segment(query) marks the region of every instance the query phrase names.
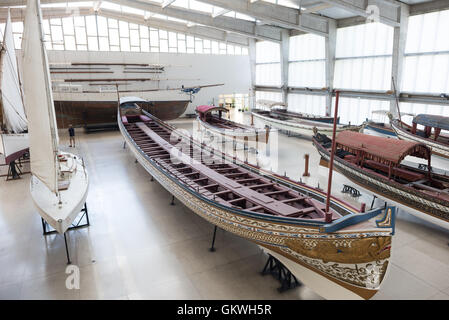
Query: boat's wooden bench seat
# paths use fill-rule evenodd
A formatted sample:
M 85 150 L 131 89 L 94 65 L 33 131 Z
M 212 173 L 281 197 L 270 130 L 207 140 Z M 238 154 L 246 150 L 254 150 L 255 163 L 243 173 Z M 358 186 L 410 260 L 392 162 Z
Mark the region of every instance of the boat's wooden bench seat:
M 411 182 L 421 180 L 425 178 L 425 175 L 420 173 L 413 172 L 406 169 L 400 168 L 392 168 L 392 176 L 395 176 Z M 389 173 L 389 168 L 387 165 L 377 162 L 373 160 L 365 160 L 364 163 L 370 167 L 381 171 L 385 173 Z

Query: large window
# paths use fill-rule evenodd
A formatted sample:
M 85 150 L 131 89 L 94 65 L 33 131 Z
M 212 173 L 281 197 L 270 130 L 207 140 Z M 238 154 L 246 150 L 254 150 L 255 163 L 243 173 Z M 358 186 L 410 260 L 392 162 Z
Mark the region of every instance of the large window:
M 96 15 L 48 19 L 43 20 L 45 45 L 48 50 L 107 51 L 158 52 L 237 55 L 248 55 L 248 48 L 232 44 L 204 39 L 180 33 L 167 31 Z M 15 45 L 16 49 L 20 49 L 21 45 L 23 29 L 23 22 L 14 22 L 12 25 Z M 3 34 L 5 25 L 2 23 L 0 27 Z
M 369 23 L 360 25 L 337 29 L 336 50 L 336 58 L 334 78 L 334 88 L 361 90 L 389 90 L 391 87 L 392 51 L 393 43 L 393 28 L 380 23 Z
M 449 21 L 449 10 L 419 15 L 410 17 L 406 47 L 406 53 L 402 86 L 402 91 L 428 93 L 449 93 L 449 43 L 448 39 Z
M 354 125 L 359 125 L 363 123 L 366 119 L 370 119 L 373 117 L 372 112 L 378 110 L 389 110 L 390 106 L 390 102 L 388 101 L 365 99 L 357 98 L 339 97 L 339 109 L 338 113 L 340 118 L 340 123 L 346 124 L 350 123 Z M 333 98 L 332 106 L 335 106 L 335 98 Z M 332 108 L 332 117 L 334 114 L 334 108 Z M 388 123 L 388 117 L 384 120 Z
M 326 113 L 326 97 L 319 95 L 295 94 L 288 94 L 288 110 L 295 112 L 299 112 L 311 114 L 324 116 Z
M 307 34 L 290 37 L 289 54 L 289 78 L 288 85 L 294 87 L 315 87 L 320 88 L 325 87 L 325 41 L 324 37 L 312 34 Z
M 273 86 L 281 86 L 281 77 L 280 54 L 280 45 L 277 43 L 266 41 L 260 41 L 256 43 L 256 85 Z

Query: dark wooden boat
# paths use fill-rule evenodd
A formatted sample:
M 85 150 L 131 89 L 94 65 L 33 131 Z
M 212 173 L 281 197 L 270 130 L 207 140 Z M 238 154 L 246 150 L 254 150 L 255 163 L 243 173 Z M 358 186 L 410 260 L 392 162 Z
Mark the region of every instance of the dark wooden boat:
M 358 185 L 374 193 L 381 198 L 390 200 L 407 211 L 442 227 L 449 228 L 449 176 L 436 169 L 431 169 L 431 150 L 425 144 L 369 135 L 347 131 L 338 134 L 336 141 L 337 150 L 334 165 L 336 170 Z M 312 140 L 321 156 L 321 164 L 326 165 L 330 158 L 331 139 L 324 135 L 318 133 Z M 412 156 L 428 160 L 426 165 L 410 164 L 402 163 L 406 156 Z
M 130 150 L 146 171 L 175 197 L 194 212 L 214 225 L 254 242 L 278 259 L 306 285 L 324 297 L 337 299 L 354 298 L 370 298 L 377 292 L 384 278 L 388 265 L 391 247 L 391 237 L 394 231 L 394 206 L 362 213 L 337 198 L 331 197 L 329 215 L 323 211 L 326 194 L 322 191 L 271 173 L 260 168 L 240 161 L 196 141 L 163 122 L 136 105 L 127 104 L 119 106 L 118 121 L 121 132 Z M 383 219 L 375 220 L 382 213 Z
M 413 118 L 412 126 L 411 126 L 398 119 L 393 119 L 393 115 L 389 114 L 391 125 L 399 139 L 416 142 L 424 144 L 430 148 L 433 154 L 449 159 L 449 135 L 441 132 L 443 130 L 449 131 L 449 117 L 426 114 L 420 114 Z M 424 130 L 420 130 L 416 127 L 420 125 L 424 126 Z
M 68 128 L 69 124 L 78 127 L 84 127 L 90 125 L 108 124 L 117 123 L 117 101 L 66 101 L 60 100 L 54 102 L 58 128 Z M 190 101 L 186 100 L 158 101 L 147 101 L 140 98 L 141 102 L 139 102 L 146 111 L 156 115 L 159 119 L 166 120 L 171 120 L 179 118 L 185 112 Z
M 224 141 L 228 139 L 235 141 L 247 143 L 251 141 L 267 143 L 270 135 L 270 130 L 268 127 L 264 129 L 259 129 L 252 126 L 245 125 L 232 121 L 223 118 L 223 113 L 227 113 L 230 111 L 223 107 L 210 106 L 206 105 L 201 105 L 196 108 L 198 122 L 201 127 L 208 132 Z
M 302 119 L 320 122 L 328 123 L 332 124 L 334 120 L 332 116 L 320 116 L 304 113 L 288 111 L 286 105 L 282 102 L 278 102 L 267 100 L 258 100 L 257 102 L 259 105 L 269 109 L 269 111 L 264 109 L 252 109 L 261 112 L 265 111 L 272 116 L 281 120 L 296 119 Z M 337 125 L 339 122 L 340 118 L 338 117 Z

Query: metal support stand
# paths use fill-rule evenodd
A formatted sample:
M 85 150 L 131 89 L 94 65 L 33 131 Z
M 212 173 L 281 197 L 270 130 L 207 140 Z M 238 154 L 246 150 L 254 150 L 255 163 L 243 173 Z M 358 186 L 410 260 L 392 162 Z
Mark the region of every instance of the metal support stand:
M 90 226 L 90 223 L 88 213 L 87 205 L 85 202 L 83 209 L 81 209 L 82 214 L 77 223 L 72 223 L 72 224 L 63 235 L 64 235 L 65 246 L 66 250 L 67 260 L 68 264 L 71 264 L 66 236 L 66 232 L 69 230 L 77 229 L 85 227 Z M 46 236 L 48 235 L 57 233 L 57 231 L 55 230 L 47 230 L 48 224 L 42 217 L 41 219 L 43 230 L 43 235 Z M 81 220 L 82 221 L 85 216 L 86 222 L 83 224 L 81 224 Z
M 353 197 L 360 197 L 361 195 L 360 191 L 353 187 L 345 184 L 344 183 L 342 193 L 348 193 Z
M 214 231 L 213 235 L 211 248 L 208 250 L 211 252 L 215 252 L 216 250 L 214 246 L 215 241 L 216 237 L 217 226 L 214 226 Z
M 277 290 L 281 293 L 288 290 L 293 289 L 302 285 L 296 278 L 280 261 L 273 257 L 274 256 L 269 255 L 267 262 L 262 272 L 261 271 L 262 276 L 267 274 L 271 274 L 274 278 L 280 281 L 281 285 Z
M 23 173 L 22 172 L 20 168 L 16 163 L 15 161 L 12 161 L 9 165 L 7 177 L 6 179 L 7 181 L 12 180 L 16 180 L 22 178 L 19 176 Z
M 123 149 L 126 149 L 126 141 L 124 141 L 123 145 Z
M 139 160 L 135 159 L 135 163 L 138 163 L 138 161 Z
M 172 198 L 170 205 L 173 205 L 171 206 L 175 205 L 175 201 L 174 203 L 175 198 L 173 195 Z

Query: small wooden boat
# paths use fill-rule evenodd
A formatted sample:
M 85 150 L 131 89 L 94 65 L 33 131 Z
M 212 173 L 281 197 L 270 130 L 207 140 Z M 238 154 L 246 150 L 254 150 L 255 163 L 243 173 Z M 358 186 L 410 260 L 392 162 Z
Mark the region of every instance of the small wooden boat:
M 363 213 L 335 197 L 330 197 L 330 210 L 324 213 L 326 193 L 311 187 L 271 173 L 253 165 L 238 160 L 198 142 L 148 113 L 137 106 L 121 105 L 118 111 L 119 127 L 127 145 L 140 164 L 168 191 L 192 211 L 216 226 L 254 242 L 279 260 L 306 285 L 324 297 L 333 299 L 362 298 L 368 299 L 377 292 L 384 278 L 388 265 L 391 247 L 391 237 L 394 231 L 394 206 Z M 375 220 L 378 215 L 384 215 L 380 220 Z
M 9 10 L 5 27 L 4 37 L 0 51 L 0 149 L 0 153 L 5 159 L 5 163 L 8 165 L 12 164 L 29 151 L 28 125 L 23 102 L 23 97 L 20 80 L 14 45 L 10 15 Z
M 289 118 L 285 119 L 281 119 L 277 116 L 273 116 L 269 111 L 255 110 L 253 108 L 251 116 L 260 120 L 267 125 L 276 129 L 298 134 L 305 136 L 310 136 L 310 137 L 314 135 L 314 131 L 318 131 L 323 134 L 332 135 L 333 130 L 333 126 L 331 123 L 327 123 L 321 122 L 302 119 Z M 361 125 L 357 126 L 351 125 L 337 125 L 337 132 L 348 130 L 353 131 L 359 131 L 362 127 Z
M 391 125 L 399 139 L 421 143 L 422 143 L 429 147 L 433 154 L 449 159 L 449 134 L 440 132 L 443 130 L 449 131 L 449 117 L 426 114 L 420 114 L 413 118 L 413 122 L 411 126 L 398 119 L 393 119 L 393 115 L 389 114 Z M 420 125 L 424 126 L 424 130 L 419 130 L 416 125 Z
M 337 148 L 334 166 L 339 172 L 358 185 L 382 198 L 391 200 L 396 205 L 417 216 L 449 229 L 449 177 L 445 173 L 431 167 L 431 149 L 422 143 L 379 137 L 355 132 L 345 131 L 338 134 L 336 141 Z M 327 136 L 317 133 L 312 140 L 321 156 L 321 164 L 326 165 L 330 158 L 330 148 L 332 141 Z M 406 156 L 412 156 L 427 160 L 426 166 L 402 162 Z
M 270 113 L 273 117 L 278 118 L 281 120 L 292 119 L 302 119 L 320 122 L 329 123 L 333 123 L 333 117 L 329 116 L 320 116 L 304 113 L 300 113 L 296 112 L 288 111 L 285 103 L 268 100 L 261 100 L 263 99 L 257 101 L 258 105 L 262 107 L 261 109 L 252 109 L 261 112 L 265 111 Z M 338 119 L 337 124 L 339 123 L 339 116 Z M 265 110 L 268 109 L 269 111 Z
M 89 184 L 88 175 L 81 160 L 73 154 L 59 151 L 59 140 L 56 121 L 47 56 L 43 41 L 42 18 L 39 0 L 28 0 L 26 8 L 23 49 L 23 65 L 25 104 L 27 109 L 30 144 L 30 156 L 32 177 L 30 183 L 31 195 L 41 217 L 59 233 L 64 235 L 85 204 Z
M 385 122 L 389 113 L 391 113 L 387 110 L 373 110 L 371 120 L 366 119 L 366 120 L 363 124 L 363 132 L 365 133 L 382 136 L 389 137 L 396 137 L 396 134 L 389 122 Z M 410 113 L 401 113 L 401 116 L 415 116 L 414 114 Z M 376 114 L 378 118 L 384 118 L 382 119 L 374 120 Z
M 374 135 L 384 136 L 389 137 L 395 137 L 396 135 L 390 124 L 383 121 L 378 120 L 374 120 L 375 116 L 384 116 L 384 120 L 385 120 L 389 111 L 385 110 L 375 110 L 373 111 L 372 112 L 372 116 L 370 120 L 367 118 L 365 122 L 363 124 L 363 132 L 365 133 L 369 133 L 374 132 L 375 134 Z
M 196 108 L 197 116 L 197 121 L 202 128 L 214 136 L 218 137 L 222 141 L 231 140 L 237 142 L 241 142 L 248 143 L 248 141 L 252 141 L 264 143 L 267 143 L 270 135 L 271 130 L 267 127 L 264 129 L 260 129 L 250 126 L 237 123 L 223 118 L 223 112 L 227 113 L 229 110 L 223 107 L 210 106 L 206 105 L 201 105 Z

